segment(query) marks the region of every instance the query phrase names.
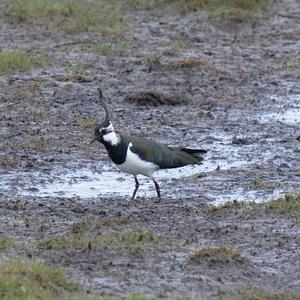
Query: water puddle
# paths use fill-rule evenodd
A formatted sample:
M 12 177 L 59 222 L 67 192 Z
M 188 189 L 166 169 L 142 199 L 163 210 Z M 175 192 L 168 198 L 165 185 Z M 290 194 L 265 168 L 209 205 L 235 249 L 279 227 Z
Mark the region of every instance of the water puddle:
M 266 201 L 273 199 L 276 199 L 282 196 L 287 192 L 282 189 L 266 190 L 254 190 L 246 189 L 239 187 L 230 190 L 217 196 L 216 195 L 216 194 L 211 193 L 207 193 L 206 196 L 212 199 L 212 201 L 214 205 L 219 205 L 227 203 L 225 202 L 238 201 L 252 201 L 258 203 Z
M 101 172 L 87 169 L 83 169 L 74 171 L 66 170 L 60 170 L 59 175 L 57 171 L 54 176 L 40 172 L 32 172 L 12 173 L 1 176 L 0 192 L 9 193 L 13 187 L 19 186 L 15 191 L 17 195 L 34 196 L 44 197 L 51 196 L 71 198 L 72 197 L 91 198 L 108 195 L 123 196 L 128 196 L 132 194 L 135 185 L 133 176 L 129 174 L 125 174 L 120 171 L 113 165 L 107 165 L 102 168 Z M 213 162 L 208 162 L 200 166 L 189 166 L 179 169 L 161 170 L 155 173 L 155 178 L 160 182 L 178 178 L 192 176 L 199 173 L 212 171 L 217 167 Z M 146 196 L 151 197 L 156 195 L 155 189 L 151 180 L 143 176 L 139 176 L 140 187 L 138 193 L 139 196 Z M 234 162 L 234 164 L 227 163 L 221 164 L 222 168 L 229 168 L 232 166 L 239 166 L 239 162 Z
M 277 107 L 277 112 L 268 113 L 264 114 L 260 117 L 260 119 L 263 123 L 267 123 L 275 121 L 275 122 L 279 122 L 290 125 L 300 124 L 300 94 L 293 94 L 295 95 L 290 95 L 287 97 L 276 96 L 276 95 L 271 97 L 271 100 L 275 102 Z
M 133 176 L 123 173 L 115 166 L 111 163 L 106 163 L 95 169 L 83 169 L 77 170 L 61 169 L 49 172 L 13 172 L 1 176 L 0 189 L 0 193 L 11 194 L 28 196 L 47 197 L 52 196 L 56 197 L 69 198 L 78 197 L 81 199 L 96 198 L 101 196 L 124 197 L 129 200 L 135 185 Z M 232 136 L 226 134 L 222 132 L 213 136 L 213 143 L 209 138 L 209 143 L 202 146 L 210 149 L 202 165 L 198 166 L 187 166 L 182 168 L 166 170 L 161 170 L 155 173 L 155 178 L 161 183 L 184 177 L 191 177 L 196 176 L 202 173 L 209 173 L 217 169 L 224 170 L 228 170 L 232 168 L 241 168 L 256 161 L 256 154 L 253 157 L 245 156 L 245 147 L 248 147 L 247 152 L 252 152 L 252 145 L 241 147 L 232 144 Z M 140 186 L 137 196 L 148 197 L 156 197 L 156 193 L 152 181 L 147 178 L 139 176 Z M 226 196 L 214 194 L 208 195 L 211 198 L 217 197 L 221 202 L 240 198 L 242 193 L 235 191 L 230 192 L 226 191 Z M 176 193 L 169 193 L 165 191 L 168 197 L 177 197 Z
M 275 113 L 266 114 L 261 117 L 261 119 L 263 123 L 272 122 L 274 121 L 279 122 L 290 125 L 300 124 L 300 107 L 298 108 L 294 108 L 286 110 L 286 111 Z

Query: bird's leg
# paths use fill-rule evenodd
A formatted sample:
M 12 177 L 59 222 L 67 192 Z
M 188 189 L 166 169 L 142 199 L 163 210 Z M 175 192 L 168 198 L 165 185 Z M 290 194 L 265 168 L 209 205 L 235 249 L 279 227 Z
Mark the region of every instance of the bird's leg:
M 135 189 L 132 196 L 131 200 L 134 200 L 136 194 L 139 187 L 139 183 L 136 176 L 134 176 L 135 180 Z
M 160 191 L 160 187 L 158 183 L 156 182 L 154 178 L 152 178 L 153 182 L 154 182 L 158 198 L 159 199 L 155 202 L 160 202 L 161 200 Z

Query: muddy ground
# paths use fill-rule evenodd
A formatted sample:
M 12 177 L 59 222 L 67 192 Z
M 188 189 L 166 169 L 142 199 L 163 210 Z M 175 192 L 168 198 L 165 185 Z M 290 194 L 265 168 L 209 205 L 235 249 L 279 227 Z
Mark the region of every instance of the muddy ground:
M 276 290 L 300 295 L 300 260 L 299 215 L 294 210 L 283 214 L 265 208 L 265 204 L 249 205 L 234 204 L 214 210 L 210 205 L 233 200 L 266 200 L 285 193 L 300 191 L 300 67 L 300 5 L 298 0 L 275 1 L 271 9 L 254 22 L 212 24 L 203 11 L 180 14 L 172 7 L 147 11 L 124 7 L 127 24 L 121 35 L 109 36 L 94 31 L 66 33 L 37 21 L 34 26 L 13 21 L 5 13 L 1 19 L 0 48 L 46 53 L 53 59 L 49 65 L 22 73 L 0 75 L 0 113 L 1 131 L 0 164 L 1 168 L 0 199 L 0 233 L 19 242 L 22 246 L 1 249 L 1 261 L 16 257 L 27 259 L 42 259 L 51 264 L 61 266 L 90 293 L 125 298 L 128 294 L 141 293 L 150 298 L 181 299 L 252 299 L 253 287 L 266 290 L 275 299 Z M 140 193 L 135 201 L 129 201 L 134 184 L 129 175 L 121 174 L 111 163 L 101 145 L 88 146 L 96 122 L 104 116 L 96 96 L 96 87 L 101 87 L 117 130 L 141 135 L 171 145 L 200 146 L 209 150 L 204 166 L 178 175 L 166 173 L 159 177 L 163 201 L 157 205 L 151 183 L 143 182 L 149 189 Z M 74 193 L 65 193 L 58 185 L 68 181 L 71 185 L 90 181 L 96 175 L 101 188 L 93 194 L 74 186 Z M 101 54 L 89 50 L 102 43 L 111 43 L 116 50 Z M 105 189 L 110 181 L 121 183 L 128 176 L 129 183 L 122 193 L 117 187 Z M 112 170 L 113 175 L 101 184 L 103 170 Z M 87 170 L 91 171 L 89 175 L 73 175 Z M 45 195 L 40 192 L 53 183 Z M 214 254 L 215 245 L 220 251 Z

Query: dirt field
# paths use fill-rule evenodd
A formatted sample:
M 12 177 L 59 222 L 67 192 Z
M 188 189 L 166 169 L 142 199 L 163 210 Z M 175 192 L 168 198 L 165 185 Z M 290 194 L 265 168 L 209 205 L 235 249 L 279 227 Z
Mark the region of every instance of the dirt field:
M 42 282 L 36 275 L 33 281 L 50 293 L 45 299 L 300 299 L 300 52 L 300 4 L 298 0 L 276 1 L 254 10 L 180 6 L 193 1 L 102 1 L 85 5 L 63 2 L 55 5 L 51 1 L 1 2 L 0 38 L 0 249 L 2 266 L 15 260 L 33 262 L 41 260 L 51 267 L 62 267 L 68 279 L 79 284 L 70 286 L 52 282 L 49 278 Z M 136 200 L 129 201 L 134 185 L 133 177 L 120 173 L 108 159 L 104 148 L 99 144 L 89 145 L 94 133 L 93 127 L 105 116 L 95 93 L 99 86 L 102 90 L 115 127 L 118 131 L 142 135 L 169 145 L 184 145 L 208 149 L 203 166 L 158 173 L 162 194 L 162 203 L 156 203 L 154 186 L 146 180 L 141 180 L 142 188 Z M 26 288 L 26 271 L 9 272 L 0 267 L 0 299 L 41 299 Z M 18 281 L 25 284 L 13 284 L 14 290 L 4 281 L 12 274 L 19 274 Z M 278 201 L 264 201 L 281 197 Z

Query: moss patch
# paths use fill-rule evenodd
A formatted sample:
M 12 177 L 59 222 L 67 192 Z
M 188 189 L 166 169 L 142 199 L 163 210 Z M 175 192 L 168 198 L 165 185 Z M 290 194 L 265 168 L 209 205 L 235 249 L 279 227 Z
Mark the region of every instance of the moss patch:
M 231 264 L 236 263 L 240 264 L 245 262 L 245 259 L 238 250 L 234 249 L 232 246 L 226 245 L 219 245 L 217 246 L 206 246 L 202 247 L 198 250 L 191 254 L 189 258 L 193 263 L 199 263 L 206 262 L 220 264 Z
M 126 101 L 133 104 L 137 106 L 153 106 L 166 105 L 170 105 L 174 106 L 184 104 L 185 100 L 181 97 L 177 95 L 171 95 L 164 92 L 148 91 L 137 91 L 139 92 L 135 92 L 127 93 L 129 94 L 125 97 L 125 101 Z

